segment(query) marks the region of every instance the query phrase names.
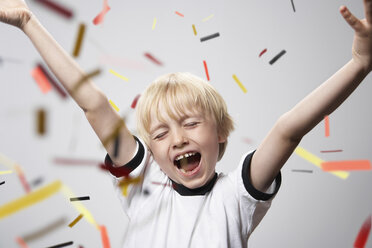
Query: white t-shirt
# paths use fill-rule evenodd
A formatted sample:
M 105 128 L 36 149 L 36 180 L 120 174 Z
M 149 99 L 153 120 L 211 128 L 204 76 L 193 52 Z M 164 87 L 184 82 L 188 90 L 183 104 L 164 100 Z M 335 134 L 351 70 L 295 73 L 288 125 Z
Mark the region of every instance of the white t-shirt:
M 226 175 L 222 173 L 216 174 L 212 181 L 198 189 L 191 190 L 170 180 L 166 174 L 161 171 L 158 165 L 144 146 L 142 141 L 137 140 L 139 148 L 136 157 L 130 162 L 122 167 L 116 168 L 112 167 L 111 159 L 106 155 L 105 166 L 117 177 L 121 177 L 119 171 L 129 165 L 130 170 L 135 169 L 129 174 L 132 178 L 140 175 L 143 179 L 140 183 L 132 184 L 125 198 L 119 189 L 119 193 L 123 208 L 130 220 L 123 247 L 127 248 L 138 247 L 172 248 L 195 247 L 231 247 L 235 248 L 246 247 L 249 236 L 265 215 L 271 204 L 273 198 L 279 189 L 281 181 L 280 172 L 266 193 L 260 192 L 253 188 L 248 179 L 249 175 L 250 162 L 254 151 L 244 155 L 235 170 Z

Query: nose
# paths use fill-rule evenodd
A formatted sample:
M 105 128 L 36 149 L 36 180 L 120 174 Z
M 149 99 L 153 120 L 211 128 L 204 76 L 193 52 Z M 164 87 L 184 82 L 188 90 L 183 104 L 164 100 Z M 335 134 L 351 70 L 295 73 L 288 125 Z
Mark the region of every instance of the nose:
M 188 144 L 188 140 L 186 136 L 182 130 L 183 129 L 178 129 L 174 131 L 172 135 L 173 148 L 181 148 Z

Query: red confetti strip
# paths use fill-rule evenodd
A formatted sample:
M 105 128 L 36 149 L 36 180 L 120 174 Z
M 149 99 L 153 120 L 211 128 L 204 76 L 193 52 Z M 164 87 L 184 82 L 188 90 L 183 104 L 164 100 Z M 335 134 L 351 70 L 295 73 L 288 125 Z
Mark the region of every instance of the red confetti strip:
M 364 248 L 366 243 L 367 243 L 368 238 L 371 228 L 371 215 L 367 217 L 359 231 L 359 232 L 354 243 L 354 248 Z
M 103 8 L 101 12 L 94 18 L 93 23 L 95 25 L 97 25 L 103 22 L 104 18 L 106 14 L 110 9 L 110 7 L 108 5 L 108 0 L 104 0 L 103 4 Z
M 110 248 L 110 244 L 106 228 L 104 225 L 100 225 L 102 226 L 99 226 L 101 235 L 102 245 L 103 243 L 103 248 Z
M 28 248 L 28 246 L 24 240 L 22 238 L 18 237 L 17 236 L 16 241 L 19 245 L 21 248 Z
M 51 85 L 48 80 L 46 76 L 45 76 L 40 68 L 38 66 L 32 70 L 31 73 L 32 76 L 38 85 L 40 89 L 44 94 L 48 93 L 51 89 Z
M 14 168 L 16 168 L 18 176 L 24 189 L 26 193 L 28 193 L 32 190 L 31 189 L 28 183 L 27 182 L 23 172 L 22 169 L 17 166 Z
M 208 70 L 207 65 L 205 60 L 203 60 L 204 67 L 206 74 L 208 82 L 210 79 Z
M 53 10 L 63 16 L 69 19 L 73 17 L 73 15 L 72 11 L 63 6 L 59 4 L 54 1 L 46 0 L 35 0 L 35 1 L 40 3 L 52 10 Z
M 135 109 L 136 106 L 139 98 L 140 96 L 140 94 L 138 94 L 134 99 L 132 102 L 131 107 L 133 109 Z
M 176 14 L 180 16 L 183 17 L 185 16 L 177 11 L 175 11 L 175 15 Z
M 47 70 L 42 64 L 38 63 L 37 65 L 40 69 L 47 79 L 51 84 L 55 88 L 62 98 L 66 98 L 67 96 L 66 92 L 62 89 L 60 85 L 56 82 L 48 72 Z
M 266 47 L 264 50 L 260 52 L 259 57 L 260 57 L 267 51 Z
M 323 171 L 336 171 L 340 170 L 344 171 L 357 170 L 371 170 L 371 165 L 369 160 L 351 160 L 347 161 L 332 161 L 322 162 L 321 165 Z
M 328 115 L 324 117 L 325 125 L 325 137 L 329 137 L 330 136 L 329 123 L 329 117 Z
M 163 64 L 149 53 L 145 53 L 144 55 L 149 59 L 156 64 L 161 65 Z

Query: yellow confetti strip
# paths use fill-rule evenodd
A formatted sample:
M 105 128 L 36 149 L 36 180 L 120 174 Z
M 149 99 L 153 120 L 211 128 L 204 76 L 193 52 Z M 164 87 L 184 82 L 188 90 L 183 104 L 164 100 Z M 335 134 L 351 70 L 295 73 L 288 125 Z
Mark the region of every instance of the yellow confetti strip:
M 118 112 L 120 111 L 120 110 L 115 104 L 113 101 L 109 100 L 110 103 L 113 108 Z
M 321 164 L 325 161 L 312 154 L 303 148 L 298 146 L 295 150 L 294 152 L 301 157 L 306 160 L 320 168 L 321 168 Z M 341 179 L 345 179 L 348 178 L 349 174 L 348 172 L 342 171 L 333 171 L 329 173 L 331 173 L 341 178 Z
M 156 25 L 157 20 L 158 19 L 154 18 L 152 28 L 152 30 L 154 30 Z
M 233 78 L 242 90 L 245 94 L 247 91 L 243 84 L 242 84 L 235 74 L 233 74 Z
M 122 188 L 122 192 L 124 196 L 127 196 L 128 192 L 128 186 L 131 184 L 137 184 L 141 182 L 142 178 L 141 176 L 137 176 L 139 177 L 131 178 L 126 178 L 122 180 L 119 184 L 119 188 L 120 187 Z
M 92 215 L 84 206 L 81 202 L 77 201 L 74 201 L 70 203 L 77 209 L 77 211 L 83 215 L 85 219 L 99 230 L 99 226 L 94 219 Z M 61 190 L 62 192 L 69 201 L 70 198 L 74 198 L 76 197 L 73 193 L 67 186 L 63 185 L 62 189 Z
M 194 34 L 196 37 L 197 33 L 196 28 L 194 24 L 192 25 Z
M 12 214 L 23 209 L 35 204 L 47 198 L 56 193 L 60 190 L 62 184 L 59 180 L 54 182 L 50 184 L 30 193 L 22 197 L 12 201 L 2 206 L 0 206 L 0 219 Z
M 0 171 L 0 175 L 9 174 L 14 172 L 10 170 L 5 170 L 7 171 Z
M 111 69 L 110 68 L 109 72 L 118 77 L 126 81 L 129 81 L 129 79 L 123 76 Z
M 202 21 L 205 22 L 211 19 L 214 15 L 215 14 L 211 14 L 211 15 L 203 19 Z
M 80 221 L 80 220 L 83 216 L 83 214 L 81 214 L 71 222 L 68 226 L 71 228 L 79 221 Z

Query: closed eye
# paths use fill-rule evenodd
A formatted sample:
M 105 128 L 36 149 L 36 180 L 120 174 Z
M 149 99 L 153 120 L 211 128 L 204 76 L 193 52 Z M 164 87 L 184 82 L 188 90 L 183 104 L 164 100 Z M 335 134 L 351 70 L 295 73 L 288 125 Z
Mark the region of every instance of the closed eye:
M 190 123 L 186 123 L 185 126 L 188 127 L 192 127 L 197 125 L 198 124 L 200 123 L 198 122 L 188 122 Z
M 163 132 L 157 135 L 153 138 L 155 140 L 160 139 L 165 136 L 167 132 Z

